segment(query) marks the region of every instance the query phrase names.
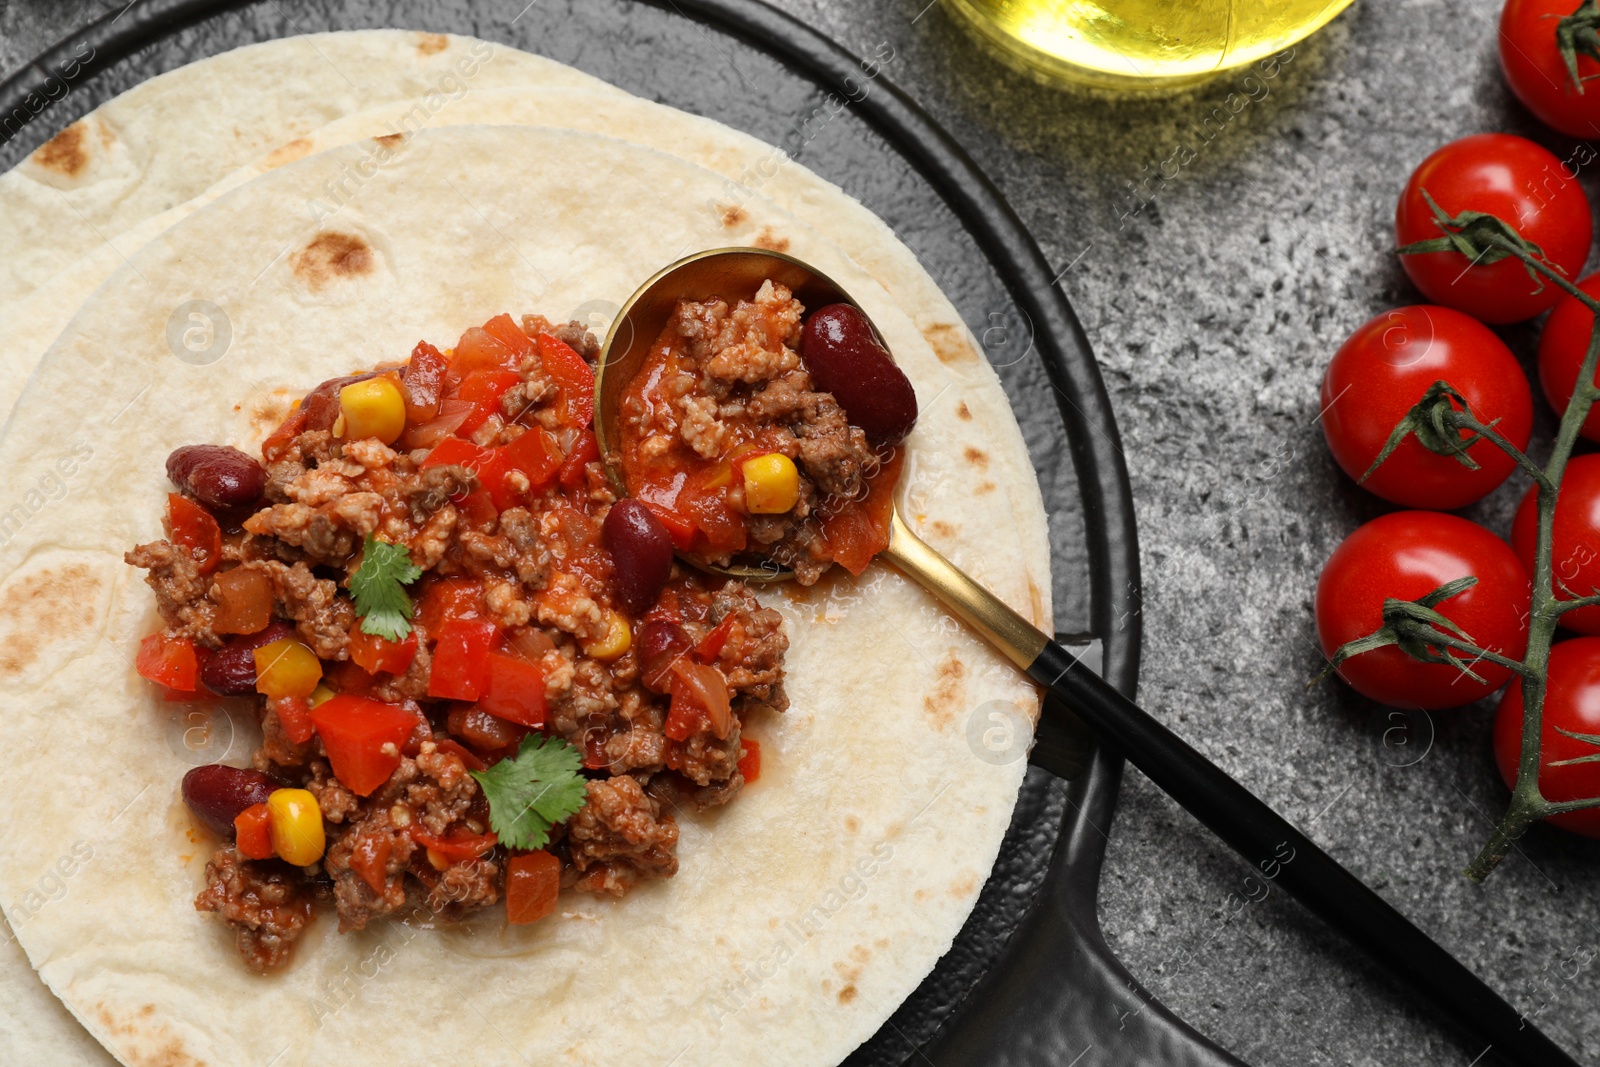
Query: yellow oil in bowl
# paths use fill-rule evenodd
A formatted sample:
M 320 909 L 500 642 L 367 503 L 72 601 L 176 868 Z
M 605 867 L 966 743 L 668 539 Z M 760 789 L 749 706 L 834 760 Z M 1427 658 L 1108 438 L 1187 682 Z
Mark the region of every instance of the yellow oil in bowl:
M 988 41 L 998 46 L 1006 58 L 1020 61 L 1032 72 L 1113 89 L 1159 88 L 1183 85 L 1282 51 L 1317 30 L 1350 4 L 1353 0 L 947 0 Z

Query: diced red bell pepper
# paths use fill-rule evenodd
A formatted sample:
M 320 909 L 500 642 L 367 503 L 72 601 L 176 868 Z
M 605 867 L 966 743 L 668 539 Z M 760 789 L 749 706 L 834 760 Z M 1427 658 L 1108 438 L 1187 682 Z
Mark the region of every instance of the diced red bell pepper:
M 521 380 L 514 371 L 498 370 L 479 370 L 467 375 L 461 383 L 457 395 L 460 400 L 472 403 L 473 409 L 456 429 L 460 436 L 469 436 L 500 410 L 500 401 L 505 392 Z
M 497 509 L 511 505 L 509 501 L 501 503 L 506 493 L 505 476 L 509 469 L 503 449 L 483 448 L 463 438 L 446 438 L 430 452 L 421 465 L 422 469 L 449 464 L 465 467 L 477 476 L 481 488 L 473 493 L 485 492 Z M 454 498 L 465 509 L 473 494 L 467 494 Z
M 427 423 L 439 415 L 449 363 L 436 347 L 425 341 L 419 341 L 413 350 L 409 361 L 402 374 L 401 381 L 408 425 L 419 425 Z
M 727 641 L 737 620 L 737 616 L 730 612 L 722 621 L 705 636 L 695 648 L 695 656 L 705 663 L 711 663 L 716 660 Z
M 491 832 L 479 835 L 460 833 L 455 833 L 442 837 L 429 834 L 422 830 L 418 824 L 413 823 L 408 830 L 413 840 L 424 847 L 432 849 L 454 863 L 475 859 L 491 850 L 498 842 L 497 834 Z
M 197 687 L 199 661 L 194 643 L 189 638 L 173 637 L 160 632 L 146 636 L 141 642 L 136 659 L 137 672 L 148 680 L 172 690 L 193 694 Z
M 587 429 L 579 438 L 572 451 L 560 468 L 558 480 L 562 486 L 570 490 L 576 490 L 584 484 L 586 465 L 601 458 L 596 435 Z
M 518 361 L 532 354 L 535 350 L 535 343 L 508 314 L 503 313 L 492 318 L 484 324 L 483 330 L 504 346 L 511 355 Z
M 477 704 L 459 704 L 447 714 L 447 728 L 450 733 L 472 747 L 472 751 L 491 762 L 503 754 L 514 754 L 521 741 L 529 733 L 529 728 L 492 715 Z
M 257 803 L 247 808 L 234 818 L 235 840 L 237 850 L 249 860 L 268 860 L 274 855 L 270 832 L 270 818 L 267 803 Z
M 755 739 L 748 737 L 742 737 L 741 742 L 743 753 L 737 763 L 738 772 L 744 777 L 747 784 L 755 782 L 760 777 L 761 763 L 761 749 L 759 743 Z
M 363 695 L 369 693 L 375 682 L 374 676 L 353 662 L 343 661 L 333 665 L 327 670 L 325 681 L 335 692 Z
M 478 701 L 478 706 L 492 715 L 521 725 L 537 728 L 545 722 L 546 698 L 544 673 L 540 667 L 519 656 L 491 651 L 487 656 L 488 666 L 487 682 Z
M 455 620 L 444 625 L 439 632 L 431 666 L 428 694 L 430 698 L 476 701 L 482 694 L 489 677 L 489 657 L 497 631 L 494 623 L 486 620 Z
M 462 518 L 469 528 L 486 528 L 497 520 L 499 512 L 488 490 L 479 488 L 468 495 L 458 506 Z
M 215 518 L 203 506 L 178 493 L 168 493 L 167 524 L 172 542 L 188 549 L 195 560 L 200 574 L 211 574 L 221 560 L 222 542 L 220 527 Z
M 314 735 L 314 725 L 311 715 L 312 709 L 308 699 L 300 697 L 283 697 L 274 702 L 274 707 L 286 738 L 292 743 L 297 745 L 307 743 Z
M 541 333 L 538 337 L 538 349 L 545 372 L 558 386 L 563 423 L 574 428 L 585 428 L 593 424 L 595 383 L 593 369 L 575 350 L 552 335 Z
M 387 834 L 355 834 L 356 842 L 349 858 L 349 865 L 377 895 L 382 896 L 385 892 L 387 880 L 387 866 L 392 850 L 392 840 Z
M 401 749 L 417 725 L 417 715 L 403 707 L 349 694 L 338 694 L 310 711 L 317 734 L 321 737 L 334 773 L 345 786 L 358 795 L 367 796 L 384 783 L 400 763 Z
M 686 550 L 691 547 L 696 529 L 693 520 L 673 509 L 668 508 L 654 502 L 646 500 L 644 502 L 667 530 L 676 548 Z
M 474 580 L 460 577 L 434 578 L 423 587 L 415 619 L 431 634 L 438 634 L 451 621 L 483 618 L 487 612 L 482 584 Z
M 506 863 L 506 910 L 508 923 L 519 925 L 533 923 L 545 917 L 554 910 L 559 895 L 561 862 L 549 852 L 539 850 L 512 856 Z
M 539 493 L 548 486 L 560 470 L 564 460 L 558 441 L 550 432 L 540 427 L 534 427 L 499 449 L 507 468 L 520 471 L 528 477 L 531 493 Z M 502 504 L 497 497 L 497 505 Z
M 269 462 L 274 462 L 281 458 L 292 441 L 304 431 L 308 420 L 307 412 L 302 404 L 296 406 L 282 424 L 265 439 L 262 446 L 263 457 Z
M 403 640 L 397 642 L 364 632 L 358 619 L 350 630 L 348 644 L 350 659 L 372 674 L 387 673 L 394 675 L 403 675 L 414 660 L 417 649 L 417 639 L 414 631 L 410 631 Z

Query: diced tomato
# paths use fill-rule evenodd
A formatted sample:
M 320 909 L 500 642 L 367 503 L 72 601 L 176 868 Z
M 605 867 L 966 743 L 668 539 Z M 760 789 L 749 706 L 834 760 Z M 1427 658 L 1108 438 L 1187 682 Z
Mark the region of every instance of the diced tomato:
M 558 475 L 558 480 L 562 486 L 570 490 L 579 489 L 584 483 L 586 465 L 601 458 L 596 436 L 591 430 L 585 430 L 575 444 L 573 450 L 562 465 Z
M 459 381 L 476 372 L 485 370 L 500 371 L 514 368 L 516 360 L 514 354 L 492 334 L 480 327 L 473 327 L 466 330 L 458 341 L 451 358 L 451 376 Z
M 488 680 L 490 651 L 493 646 L 497 631 L 494 623 L 486 620 L 457 620 L 446 623 L 440 630 L 432 661 L 427 695 L 435 699 L 478 700 Z
M 649 500 L 643 501 L 667 530 L 676 548 L 686 550 L 691 547 L 696 529 L 693 520 L 676 511 Z
M 719 550 L 740 551 L 746 547 L 747 528 L 742 516 L 735 513 L 724 502 L 721 494 L 713 492 L 685 491 L 680 498 L 680 510 L 687 514 L 712 548 Z
M 755 782 L 760 777 L 761 763 L 761 749 L 758 741 L 747 736 L 740 739 L 743 753 L 737 763 L 738 772 L 744 777 L 747 784 Z
M 275 701 L 273 705 L 283 729 L 284 735 L 292 744 L 304 744 L 310 740 L 314 732 L 314 725 L 311 715 L 312 709 L 308 699 L 300 697 L 284 697 Z
M 417 715 L 403 707 L 349 694 L 338 694 L 311 710 L 310 714 L 317 733 L 321 738 L 334 773 L 345 786 L 358 795 L 367 796 L 384 783 L 400 763 L 402 746 L 416 727 Z
M 463 740 L 486 758 L 514 750 L 528 733 L 528 728 L 490 714 L 478 705 L 461 704 L 453 708 L 447 716 L 447 730 Z
M 545 720 L 546 700 L 544 671 L 538 666 L 519 656 L 489 651 L 487 683 L 478 701 L 479 707 L 497 717 L 522 725 L 536 728 L 542 726 Z
M 347 693 L 357 695 L 366 695 L 376 682 L 374 676 L 353 662 L 343 661 L 335 664 L 328 670 L 325 679 L 330 688 L 339 693 Z
M 497 835 L 492 832 L 478 835 L 457 832 L 443 837 L 427 834 L 418 824 L 412 823 L 408 833 L 417 843 L 435 851 L 453 862 L 472 860 L 486 853 L 498 843 Z
M 855 576 L 859 576 L 875 556 L 888 546 L 894 490 L 898 482 L 904 453 L 898 452 L 880 468 L 870 483 L 867 498 L 847 506 L 835 515 L 824 518 L 822 525 L 823 534 L 831 547 L 834 560 Z
M 588 363 L 571 347 L 550 334 L 540 334 L 537 339 L 539 353 L 545 372 L 558 386 L 563 423 L 574 428 L 584 428 L 592 425 L 594 413 L 594 373 Z
M 350 659 L 372 674 L 383 673 L 402 675 L 408 669 L 416 655 L 417 641 L 415 631 L 408 632 L 405 638 L 400 642 L 391 641 L 380 636 L 365 633 L 361 627 L 361 621 L 357 620 L 350 630 L 348 643 Z
M 467 436 L 480 427 L 493 415 L 499 412 L 501 396 L 521 379 L 514 371 L 500 370 L 479 370 L 467 375 L 462 381 L 457 393 L 457 398 L 473 405 L 473 409 L 461 423 L 456 432 L 460 435 Z
M 695 655 L 703 662 L 708 664 L 715 661 L 726 643 L 736 622 L 737 616 L 730 612 L 720 623 L 707 634 L 695 648 Z
M 263 457 L 269 462 L 274 462 L 281 458 L 291 442 L 304 431 L 307 421 L 307 414 L 303 405 L 298 405 L 291 412 L 284 422 L 265 439 L 262 448 Z
M 270 578 L 262 571 L 239 567 L 218 574 L 215 579 L 217 610 L 212 623 L 213 632 L 220 634 L 254 634 L 264 629 L 271 623 L 275 599 L 274 589 Z
M 174 637 L 158 632 L 145 637 L 141 642 L 136 659 L 136 669 L 141 676 L 159 685 L 186 693 L 193 693 L 197 687 L 199 663 L 194 643 L 188 638 Z
M 221 559 L 221 531 L 216 519 L 201 505 L 178 493 L 169 493 L 167 523 L 171 540 L 176 544 L 188 549 L 198 565 L 199 574 L 205 575 L 214 571 Z
M 529 924 L 544 918 L 554 910 L 559 895 L 561 862 L 549 852 L 539 850 L 511 856 L 506 865 L 506 907 L 507 921 L 511 924 Z
M 411 425 L 425 424 L 439 416 L 449 363 L 436 347 L 425 341 L 418 341 L 401 378 L 405 403 L 407 423 Z
M 249 860 L 270 860 L 274 855 L 270 832 L 270 819 L 268 807 L 265 803 L 257 803 L 247 808 L 234 818 L 236 845 L 239 852 Z
M 462 518 L 468 527 L 477 528 L 487 528 L 497 520 L 499 512 L 489 492 L 479 487 L 458 504 Z
M 520 471 L 526 475 L 530 483 L 530 492 L 539 493 L 550 484 L 562 467 L 563 459 L 559 444 L 553 434 L 541 427 L 534 427 L 501 448 L 507 468 Z
M 433 578 L 424 586 L 416 612 L 416 620 L 431 634 L 437 634 L 451 621 L 483 618 L 487 612 L 482 584 L 474 580 L 460 577 Z
M 487 764 L 468 748 L 449 738 L 435 738 L 434 743 L 438 751 L 452 754 L 458 757 L 468 770 L 476 770 L 480 771 L 486 769 Z
M 483 329 L 508 350 L 517 361 L 533 354 L 536 348 L 535 343 L 508 314 L 503 313 L 494 317 L 484 324 Z
M 356 841 L 348 861 L 350 869 L 354 870 L 375 893 L 381 897 L 385 892 L 387 880 L 387 866 L 392 850 L 392 840 L 387 834 L 355 834 Z
M 447 438 L 432 450 L 421 465 L 422 469 L 448 464 L 465 467 L 477 476 L 481 488 L 473 492 L 484 491 L 497 509 L 510 506 L 510 501 L 502 503 L 505 492 L 505 476 L 509 469 L 504 450 L 481 447 L 461 438 Z M 473 494 L 467 494 L 457 498 L 458 503 L 465 505 Z

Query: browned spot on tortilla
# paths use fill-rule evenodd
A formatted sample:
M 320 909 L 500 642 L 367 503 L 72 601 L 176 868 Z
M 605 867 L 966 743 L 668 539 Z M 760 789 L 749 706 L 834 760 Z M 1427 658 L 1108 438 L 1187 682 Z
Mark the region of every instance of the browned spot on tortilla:
M 164 1025 L 150 1022 L 155 1015 L 155 1006 L 148 1004 L 137 1010 L 136 1017 L 119 1018 L 103 1005 L 96 1012 L 97 1018 L 106 1032 L 117 1040 L 119 1054 L 130 1067 L 205 1067 L 202 1061 L 196 1058 L 186 1050 L 181 1040 Z
M 858 966 L 854 966 L 844 961 L 836 961 L 833 965 L 833 969 L 848 983 L 853 983 L 861 976 L 861 968 Z
M 953 526 L 943 520 L 935 520 L 928 525 L 930 530 L 936 537 L 947 540 L 954 538 L 956 532 Z
M 1033 622 L 1038 626 L 1045 626 L 1046 622 L 1042 590 L 1030 575 L 1028 579 L 1028 588 Z
M 970 896 L 975 890 L 977 886 L 977 876 L 974 871 L 967 869 L 959 873 L 951 883 L 949 888 L 951 896 L 960 899 Z
M 975 495 L 983 495 L 993 491 L 997 488 L 996 484 L 991 481 L 986 480 L 978 485 L 974 491 Z
M 964 456 L 969 463 L 980 469 L 987 469 L 989 462 L 989 457 L 982 450 L 972 446 L 967 446 L 964 451 Z
M 297 138 L 279 146 L 265 160 L 267 168 L 276 168 L 298 160 L 309 154 L 313 146 L 311 141 L 306 138 Z
M 405 138 L 404 134 L 396 133 L 380 135 L 373 138 L 379 144 L 391 149 L 397 146 L 403 142 Z
M 854 984 L 847 984 L 838 992 L 838 1000 L 840 1004 L 849 1004 L 857 997 L 858 992 Z
M 356 235 L 334 231 L 328 231 L 317 235 L 310 243 L 291 258 L 291 265 L 295 275 L 313 291 L 320 291 L 335 281 L 372 273 L 375 257 L 372 250 L 362 238 Z
M 844 824 L 847 831 L 854 834 L 860 830 L 860 821 L 855 815 L 847 815 L 844 820 Z
M 9 633 L 0 644 L 0 674 L 18 675 L 35 662 L 46 644 L 83 630 L 89 625 L 87 617 L 98 594 L 100 580 L 86 564 L 75 563 L 29 576 L 12 587 L 0 601 L 0 622 Z
M 922 329 L 923 335 L 933 349 L 936 356 L 944 365 L 955 366 L 977 362 L 977 358 L 966 338 L 964 329 L 956 324 L 937 323 Z
M 966 669 L 952 648 L 942 657 L 937 667 L 934 687 L 923 699 L 924 708 L 936 727 L 941 730 L 951 724 L 964 699 L 964 680 Z
M 449 40 L 444 34 L 424 34 L 417 44 L 417 51 L 424 56 L 433 55 L 443 51 L 449 46 Z
M 89 159 L 85 144 L 85 124 L 80 121 L 65 128 L 32 153 L 34 162 L 45 169 L 55 171 L 69 177 L 78 177 L 87 166 Z
M 957 417 L 965 421 L 969 421 L 974 417 L 964 401 L 958 403 Z
M 917 902 L 921 903 L 931 898 L 932 894 L 931 892 L 925 889 L 920 889 L 915 892 L 914 897 Z
M 756 246 L 780 253 L 788 251 L 790 245 L 790 239 L 775 234 L 769 229 L 764 229 L 754 242 Z
M 857 962 L 864 964 L 870 959 L 871 953 L 866 947 L 858 944 L 852 947 L 849 951 L 850 957 Z
M 890 942 L 888 938 L 878 938 L 874 943 L 875 947 L 882 949 L 889 948 Z
M 730 228 L 738 225 L 747 219 L 748 215 L 743 208 L 737 205 L 719 205 L 722 209 L 721 220 L 723 225 Z

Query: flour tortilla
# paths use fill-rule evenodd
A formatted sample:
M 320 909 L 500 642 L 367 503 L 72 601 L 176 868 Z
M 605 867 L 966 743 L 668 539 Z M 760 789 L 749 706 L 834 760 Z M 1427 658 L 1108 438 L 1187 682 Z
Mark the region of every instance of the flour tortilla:
M 413 126 L 430 120 L 480 88 L 558 84 L 585 87 L 598 94 L 625 95 L 602 81 L 545 58 L 470 37 L 397 30 L 365 30 L 296 36 L 248 46 L 187 65 L 137 85 L 71 125 L 0 178 L 0 292 L 9 300 L 20 298 L 102 243 L 147 218 L 194 198 L 220 177 L 266 153 L 278 152 L 284 161 L 309 151 L 296 140 L 340 116 L 394 101 L 406 100 Z
M 680 875 L 614 902 L 568 894 L 550 921 L 520 930 L 434 931 L 391 924 L 346 937 L 323 915 L 287 973 L 265 980 L 245 973 L 223 925 L 191 908 L 210 842 L 190 824 L 175 787 L 186 766 L 157 727 L 164 709 L 131 669 L 137 638 L 158 625 L 147 590 L 120 558 L 125 547 L 158 536 L 163 460 L 170 448 L 202 439 L 256 443 L 294 395 L 330 375 L 406 352 L 420 336 L 447 343 L 466 325 L 508 308 L 564 316 L 594 301 L 619 304 L 658 266 L 699 247 L 781 242 L 840 281 L 865 306 L 917 388 L 922 408 L 899 501 L 911 523 L 1025 614 L 1048 618 L 1048 562 L 1042 536 L 1012 527 L 1017 513 L 1043 514 L 1021 435 L 1009 417 L 973 419 L 972 411 L 1006 411 L 995 379 L 965 380 L 937 357 L 904 308 L 821 236 L 758 197 L 735 219 L 707 209 L 724 179 L 663 154 L 598 136 L 540 129 L 462 127 L 424 132 L 335 213 L 314 222 L 308 209 L 330 178 L 374 150 L 367 141 L 304 159 L 244 185 L 163 234 L 94 294 L 38 369 L 0 443 L 0 463 L 26 497 L 0 554 L 0 724 L 10 753 L 0 805 L 7 863 L 0 870 L 0 901 L 40 975 L 97 1037 L 129 1064 L 193 1061 L 208 1064 L 431 1062 L 474 1042 L 474 1063 L 723 1062 L 835 1063 L 880 1025 L 944 952 L 972 906 L 1006 829 L 1024 768 L 1022 738 L 1006 762 L 975 740 L 997 709 L 1032 720 L 1038 695 L 1013 669 L 890 569 L 762 594 L 790 622 L 790 712 L 753 726 L 767 757 L 761 782 L 720 814 L 684 819 Z M 202 367 L 177 358 L 168 338 L 174 310 L 198 299 L 223 310 L 230 340 L 221 359 Z M 20 903 L 78 841 L 93 849 L 59 898 L 37 907 Z M 313 253 L 319 231 L 359 239 L 367 254 L 328 261 Z

